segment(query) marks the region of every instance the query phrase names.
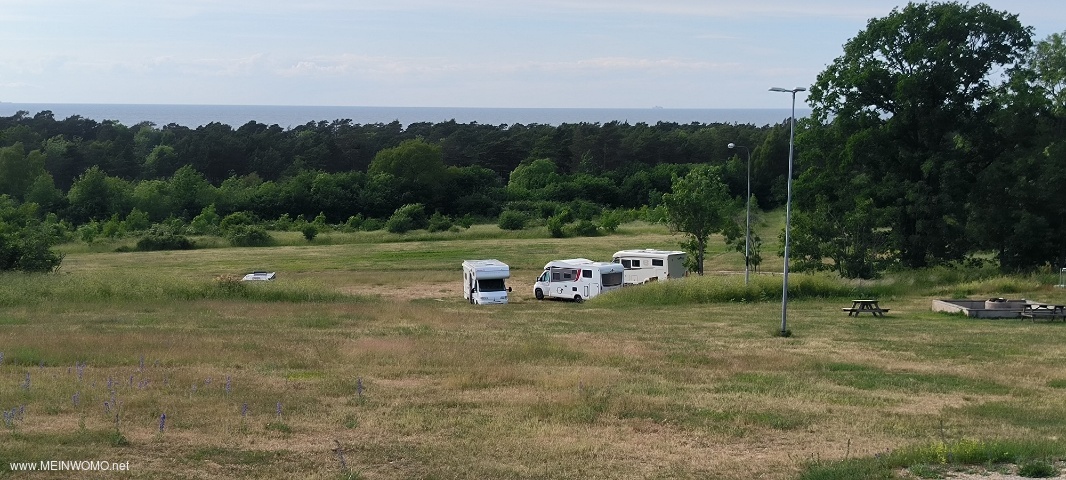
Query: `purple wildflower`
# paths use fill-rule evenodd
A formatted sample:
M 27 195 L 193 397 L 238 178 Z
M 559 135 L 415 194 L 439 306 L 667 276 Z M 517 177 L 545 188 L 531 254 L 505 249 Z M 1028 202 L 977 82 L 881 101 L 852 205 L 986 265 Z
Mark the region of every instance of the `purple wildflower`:
M 282 414 L 282 404 L 280 401 L 276 403 L 276 416 L 280 418 Z
M 163 433 L 165 429 L 166 415 L 165 413 L 162 413 L 160 417 L 159 424 L 159 429 L 160 433 Z
M 228 396 L 231 392 L 231 377 L 227 375 L 224 390 L 225 388 L 225 392 Z
M 248 410 L 248 404 L 243 402 L 241 410 L 241 414 L 242 418 L 245 417 L 246 417 Z

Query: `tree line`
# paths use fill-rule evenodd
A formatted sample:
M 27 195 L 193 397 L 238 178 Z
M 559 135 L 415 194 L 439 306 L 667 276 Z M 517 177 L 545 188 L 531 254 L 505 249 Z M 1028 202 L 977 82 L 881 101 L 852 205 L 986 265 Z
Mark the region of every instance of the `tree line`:
M 106 224 L 192 224 L 197 219 L 245 215 L 241 223 L 301 219 L 356 228 L 423 228 L 473 220 L 497 220 L 508 229 L 543 223 L 554 234 L 567 234 L 566 223 L 599 219 L 605 228 L 641 211 L 695 236 L 685 243 L 699 259 L 708 234 L 722 233 L 735 242 L 739 226 L 735 208 L 746 198 L 748 153 L 752 164 L 751 190 L 759 208 L 779 208 L 785 201 L 790 124 L 786 118 L 776 125 L 617 122 L 550 125 L 485 125 L 474 123 L 355 124 L 348 120 L 311 122 L 291 129 L 251 121 L 237 128 L 216 122 L 196 128 L 146 123 L 131 126 L 77 117 L 58 119 L 48 111 L 0 117 L 0 194 L 26 224 L 28 204 L 34 217 L 68 231 L 90 225 L 100 234 Z M 992 261 L 1008 272 L 1066 263 L 1066 202 L 1059 200 L 1066 174 L 1066 52 L 1060 33 L 1036 42 L 1015 15 L 980 4 L 910 3 L 868 23 L 809 87 L 812 116 L 797 123 L 792 254 L 796 270 L 833 270 L 846 277 L 870 278 L 892 268 L 917 268 L 944 263 Z M 589 232 L 588 224 L 568 232 Z

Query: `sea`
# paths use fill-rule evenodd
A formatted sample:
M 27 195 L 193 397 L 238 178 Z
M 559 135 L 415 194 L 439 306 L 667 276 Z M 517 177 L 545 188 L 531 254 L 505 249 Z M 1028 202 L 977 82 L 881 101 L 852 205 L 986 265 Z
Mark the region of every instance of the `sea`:
M 537 124 L 557 126 L 566 123 L 607 123 L 615 121 L 632 125 L 642 123 L 653 125 L 660 122 L 681 124 L 702 123 L 749 124 L 762 127 L 787 122 L 791 115 L 791 109 L 751 109 L 601 108 L 486 108 L 462 107 L 314 106 L 210 105 L 147 104 L 106 104 L 16 103 L 0 102 L 0 117 L 10 117 L 23 110 L 31 116 L 49 110 L 57 121 L 76 116 L 100 122 L 108 120 L 131 126 L 147 121 L 158 127 L 173 124 L 193 128 L 216 122 L 236 128 L 251 122 L 290 128 L 311 122 L 349 120 L 354 124 L 387 124 L 395 121 L 406 127 L 413 123 L 437 123 L 453 121 L 464 124 L 473 123 L 496 126 L 527 125 Z M 809 115 L 811 110 L 796 108 L 796 117 L 801 118 Z

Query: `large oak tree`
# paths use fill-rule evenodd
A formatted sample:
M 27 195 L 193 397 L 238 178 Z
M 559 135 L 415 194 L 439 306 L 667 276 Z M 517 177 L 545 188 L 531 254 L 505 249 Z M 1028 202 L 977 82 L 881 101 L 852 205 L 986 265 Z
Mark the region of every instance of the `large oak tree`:
M 909 267 L 922 267 L 939 261 L 961 259 L 972 247 L 966 235 L 967 201 L 972 184 L 1003 148 L 992 122 L 1000 107 L 1002 86 L 1032 47 L 1031 29 L 1020 24 L 1016 15 L 994 10 L 984 4 L 968 5 L 955 2 L 911 3 L 883 18 L 871 19 L 865 29 L 844 45 L 844 53 L 819 75 L 808 96 L 815 128 L 808 127 L 797 139 L 803 172 L 796 187 L 798 209 L 818 213 L 811 217 L 840 219 L 865 230 L 831 228 L 860 241 L 874 241 L 877 245 L 853 246 L 838 251 L 867 252 L 865 261 L 883 263 L 887 256 Z M 863 204 L 861 220 L 847 213 Z M 856 275 L 869 276 L 870 268 L 852 268 Z

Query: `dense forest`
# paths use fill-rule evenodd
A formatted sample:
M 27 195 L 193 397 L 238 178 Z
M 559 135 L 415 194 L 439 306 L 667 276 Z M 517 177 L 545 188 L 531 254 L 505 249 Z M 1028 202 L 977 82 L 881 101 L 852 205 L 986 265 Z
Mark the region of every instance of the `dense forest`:
M 546 224 L 555 235 L 569 222 L 586 222 L 569 233 L 593 233 L 627 219 L 662 220 L 663 196 L 698 166 L 712 166 L 710 181 L 724 185 L 730 203 L 743 204 L 751 158 L 751 192 L 759 208 L 772 209 L 785 203 L 789 152 L 789 118 L 776 125 L 641 123 L 608 122 L 553 125 L 484 125 L 473 123 L 354 124 L 344 119 L 314 122 L 289 129 L 253 122 L 235 128 L 218 122 L 195 128 L 144 123 L 131 126 L 79 117 L 60 119 L 45 111 L 0 118 L 0 268 L 18 268 L 21 237 L 46 235 L 61 241 L 144 232 L 156 224 L 193 234 L 217 233 L 227 225 L 364 229 L 447 228 L 476 221 L 498 222 L 504 229 Z M 1066 182 L 1066 52 L 1060 33 L 1038 42 L 1013 14 L 951 2 L 908 5 L 868 24 L 809 88 L 812 115 L 796 124 L 793 268 L 834 270 L 846 277 L 872 277 L 890 268 L 917 268 L 942 263 L 993 261 L 1006 271 L 1061 266 L 1066 262 L 1066 203 L 1060 198 Z
M 786 165 L 769 163 L 759 152 L 787 152 L 788 137 L 781 127 L 716 124 L 588 124 L 491 126 L 450 122 L 358 125 L 346 120 L 311 123 L 290 129 L 250 122 L 236 129 L 216 122 L 193 129 L 173 124 L 159 128 L 149 123 L 130 126 L 75 117 L 58 120 L 46 111 L 31 116 L 26 112 L 0 118 L 0 192 L 22 202 L 33 202 L 75 225 L 129 215 L 135 209 L 147 214 L 150 221 L 159 222 L 171 217 L 189 220 L 213 203 L 220 216 L 244 210 L 261 219 L 324 215 L 330 223 L 345 222 L 349 217 L 386 218 L 404 204 L 422 203 L 428 212 L 495 218 L 511 202 L 589 202 L 601 208 L 634 208 L 655 203 L 670 189 L 672 175 L 685 172 L 689 164 L 720 164 L 734 193 L 744 196 L 746 166 L 727 145 L 733 142 L 755 149 L 752 185 L 757 197 L 771 199 L 780 196 Z

